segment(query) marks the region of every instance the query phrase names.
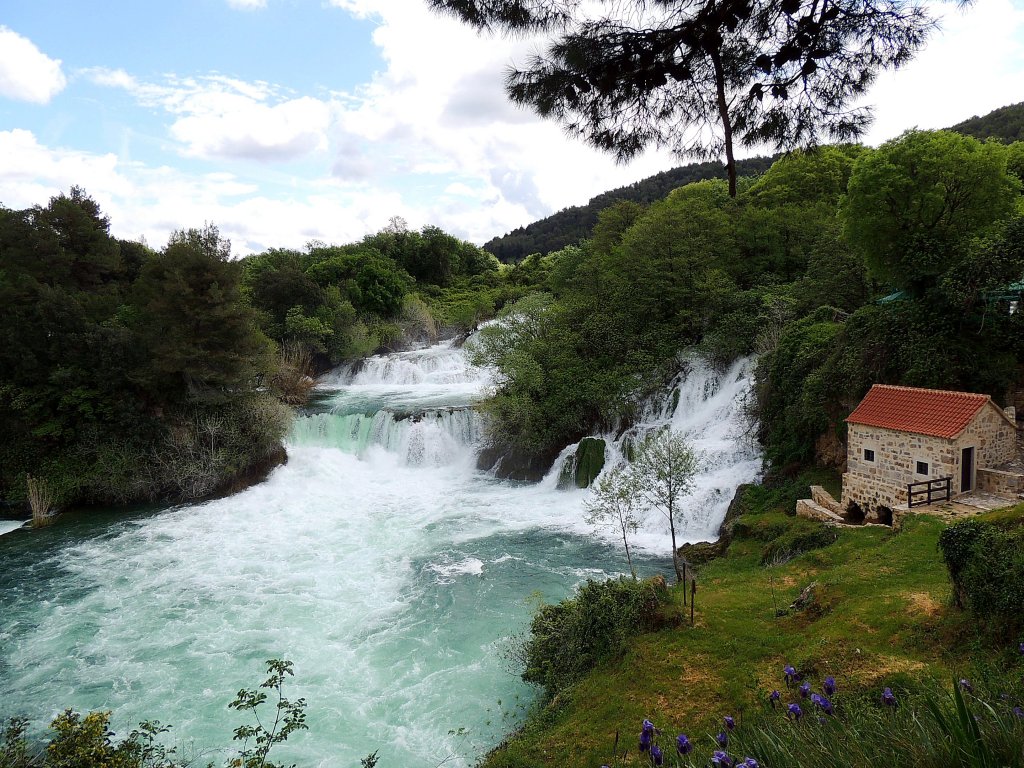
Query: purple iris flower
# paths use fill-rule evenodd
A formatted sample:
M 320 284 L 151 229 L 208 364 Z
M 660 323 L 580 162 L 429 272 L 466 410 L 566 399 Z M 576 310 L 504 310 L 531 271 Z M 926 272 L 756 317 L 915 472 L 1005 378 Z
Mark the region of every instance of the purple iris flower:
M 811 694 L 811 701 L 822 710 L 826 714 L 831 716 L 834 712 L 832 704 L 827 698 L 818 694 Z
M 773 690 L 769 695 L 769 701 L 773 709 L 782 696 L 778 690 Z
M 882 704 L 888 707 L 896 707 L 897 703 L 897 699 L 893 694 L 891 688 L 887 687 L 883 691 L 881 698 Z
M 662 766 L 664 761 L 662 750 L 657 746 L 651 746 L 651 756 L 654 766 Z
M 652 736 L 651 732 L 643 731 L 640 736 L 639 743 L 639 752 L 648 752 L 651 746 Z
M 725 716 L 724 721 L 725 727 L 730 731 L 734 729 L 736 724 L 734 718 L 731 716 Z
M 826 695 L 831 696 L 835 695 L 836 689 L 836 684 L 834 676 L 827 676 L 824 681 L 823 685 L 823 689 Z
M 728 734 L 725 732 L 721 732 L 716 735 L 716 740 L 719 745 L 724 748 L 728 746 Z
M 690 754 L 693 750 L 693 745 L 685 734 L 681 734 L 677 737 L 676 744 L 678 753 L 684 756 Z
M 1011 710 L 1015 716 L 1020 719 L 1024 719 L 1024 709 L 1020 706 L 1016 706 Z
M 790 665 L 786 665 L 784 668 L 784 672 L 785 678 L 787 685 L 788 685 L 795 680 L 797 674 L 795 668 Z
M 1024 655 L 1024 642 L 1021 642 L 1018 647 L 1018 650 L 1020 654 Z
M 754 758 L 750 757 L 746 757 L 744 761 L 740 764 L 741 768 L 760 768 L 759 764 Z
M 802 698 L 806 698 L 809 696 L 811 688 L 810 683 L 806 682 L 799 686 L 799 693 Z
M 787 708 L 787 718 L 791 718 L 790 717 L 796 721 L 799 721 L 803 715 L 803 712 L 799 705 L 795 703 L 790 703 Z
M 973 692 L 973 687 L 969 680 L 965 679 L 959 679 L 959 687 L 964 691 L 969 693 Z
M 654 732 L 655 727 L 651 721 L 647 719 L 645 719 L 642 724 L 642 732 L 650 734 Z
M 717 768 L 733 768 L 734 762 L 730 756 L 725 751 L 715 751 L 711 759 L 711 764 Z

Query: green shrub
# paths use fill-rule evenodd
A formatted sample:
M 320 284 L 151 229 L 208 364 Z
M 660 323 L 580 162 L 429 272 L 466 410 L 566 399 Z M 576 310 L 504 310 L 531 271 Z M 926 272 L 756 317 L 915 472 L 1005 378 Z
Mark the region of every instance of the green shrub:
M 810 551 L 828 546 L 835 542 L 838 537 L 836 529 L 817 522 L 795 518 L 785 532 L 768 542 L 762 550 L 761 562 L 766 565 L 779 564 Z
M 1014 630 L 1024 624 L 1024 516 L 1019 506 L 1016 514 L 1003 514 L 976 518 L 958 523 L 944 530 L 939 538 L 939 545 L 953 584 L 955 600 L 958 606 L 968 608 L 980 618 L 1008 631 Z
M 531 624 L 530 635 L 522 649 L 525 668 L 522 676 L 525 681 L 539 685 L 551 696 L 571 685 L 600 662 L 621 655 L 630 637 L 657 628 L 659 608 L 667 596 L 663 580 L 644 580 L 620 579 L 601 582 L 588 580 L 573 597 L 556 604 L 540 607 Z
M 733 537 L 740 540 L 754 540 L 764 542 L 769 542 L 781 536 L 791 527 L 793 519 L 781 513 L 768 513 L 759 515 L 745 515 L 734 522 L 733 529 Z

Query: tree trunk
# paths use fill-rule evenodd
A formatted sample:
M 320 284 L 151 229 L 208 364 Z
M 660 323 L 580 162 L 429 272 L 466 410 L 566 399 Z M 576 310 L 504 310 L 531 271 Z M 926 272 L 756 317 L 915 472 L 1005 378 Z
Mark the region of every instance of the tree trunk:
M 674 570 L 677 578 L 677 584 L 683 583 L 684 580 L 680 564 L 680 560 L 676 543 L 676 535 L 674 527 L 674 521 L 670 515 L 670 527 L 672 546 L 672 558 Z
M 725 91 L 725 77 L 719 49 L 715 48 L 708 52 L 714 67 L 719 116 L 722 123 L 726 156 L 726 166 L 729 188 L 729 196 L 735 198 L 737 195 L 737 180 L 736 167 L 733 149 L 733 141 L 732 126 Z
M 637 574 L 635 569 L 632 563 L 630 550 L 628 544 L 627 538 L 624 533 L 623 539 L 628 563 L 633 579 L 637 581 Z

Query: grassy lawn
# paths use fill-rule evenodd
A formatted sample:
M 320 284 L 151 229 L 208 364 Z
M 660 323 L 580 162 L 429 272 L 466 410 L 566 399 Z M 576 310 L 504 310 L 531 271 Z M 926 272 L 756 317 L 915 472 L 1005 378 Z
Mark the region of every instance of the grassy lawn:
M 936 544 L 944 523 L 925 516 L 910 517 L 899 532 L 877 527 L 843 529 L 834 543 L 775 566 L 761 565 L 765 540 L 792 526 L 813 525 L 782 513 L 789 496 L 753 488 L 745 498 L 756 513 L 743 515 L 727 555 L 700 570 L 695 627 L 684 621 L 681 590 L 671 589 L 670 628 L 636 638 L 624 658 L 601 667 L 533 716 L 523 731 L 490 755 L 484 763 L 488 768 L 549 765 L 594 767 L 609 761 L 617 731 L 631 751 L 630 764 L 645 764 L 637 757 L 635 741 L 641 721 L 647 717 L 671 734 L 683 731 L 704 741 L 719 730 L 722 716 L 761 707 L 769 690 L 783 688 L 782 669 L 787 663 L 818 680 L 833 674 L 841 691 L 877 697 L 883 687 L 914 688 L 930 678 L 944 682 L 989 653 L 962 613 L 951 608 L 951 587 Z M 814 600 L 805 608 L 779 615 L 812 581 L 817 583 Z

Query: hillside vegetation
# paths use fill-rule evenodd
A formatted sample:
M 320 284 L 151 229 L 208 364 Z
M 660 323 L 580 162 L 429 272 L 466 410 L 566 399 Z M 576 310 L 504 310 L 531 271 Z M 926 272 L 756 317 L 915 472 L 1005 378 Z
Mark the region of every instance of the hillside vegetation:
M 560 691 L 533 714 L 523 729 L 487 757 L 485 768 L 540 766 L 648 765 L 648 756 L 638 752 L 637 737 L 646 718 L 665 731 L 658 739 L 669 755 L 666 765 L 676 765 L 675 735 L 686 732 L 696 748 L 686 765 L 707 765 L 726 715 L 739 723 L 728 750 L 739 760 L 751 751 L 739 751 L 746 729 L 765 728 L 774 736 L 776 751 L 801 743 L 803 728 L 782 727 L 786 705 L 797 701 L 811 721 L 823 714 L 797 690 L 803 680 L 819 691 L 822 679 L 833 676 L 837 693 L 831 697 L 839 715 L 863 726 L 876 714 L 894 725 L 879 697 L 889 687 L 907 715 L 898 729 L 882 724 L 876 742 L 864 744 L 858 734 L 830 724 L 839 754 L 826 764 L 869 767 L 871 755 L 885 754 L 885 742 L 900 744 L 914 707 L 920 706 L 919 718 L 928 719 L 927 700 L 959 678 L 986 694 L 1016 734 L 1017 765 L 1024 759 L 1024 721 L 1016 726 L 1010 708 L 1024 700 L 1024 662 L 1015 638 L 983 632 L 972 615 L 953 607 L 950 582 L 936 543 L 946 524 L 929 516 L 909 517 L 898 531 L 882 527 L 846 529 L 831 537 L 790 550 L 789 559 L 771 554 L 805 522 L 788 516 L 791 489 L 822 481 L 820 474 L 775 490 L 745 487 L 727 556 L 700 569 L 693 627 L 679 589 L 671 589 L 662 611 L 662 629 L 637 636 L 624 652 L 605 659 L 579 682 Z M 946 746 L 934 745 L 931 765 L 969 765 L 951 731 Z M 806 765 L 812 751 L 792 762 L 757 755 L 764 765 Z M 781 690 L 778 711 L 769 706 L 772 690 Z M 783 677 L 786 666 L 796 670 L 791 681 Z M 1024 506 L 1012 514 L 1024 521 Z M 747 749 L 758 749 L 747 736 Z
M 646 204 L 662 199 L 675 188 L 698 181 L 725 178 L 725 167 L 719 162 L 703 162 L 673 168 L 629 185 L 602 193 L 590 199 L 586 205 L 570 207 L 499 237 L 492 238 L 482 247 L 503 262 L 514 263 L 533 253 L 544 255 L 578 243 L 589 236 L 601 211 L 623 200 Z M 975 116 L 947 129 L 981 140 L 994 139 L 1007 144 L 1024 140 L 1024 103 L 999 108 L 983 116 Z M 737 171 L 739 176 L 760 176 L 779 156 L 770 157 L 756 157 L 737 161 Z
M 492 415 L 492 441 L 503 450 L 550 460 L 562 447 L 590 433 L 629 425 L 646 396 L 664 386 L 685 364 L 682 353 L 698 354 L 720 366 L 746 355 L 760 356 L 751 408 L 770 467 L 777 470 L 843 460 L 844 418 L 874 382 L 984 392 L 1004 404 L 1024 382 L 1024 313 L 1014 311 L 1002 289 L 1024 277 L 1024 219 L 1020 216 L 1023 142 L 1005 146 L 942 131 L 910 132 L 873 150 L 858 146 L 832 147 L 783 157 L 731 199 L 721 181 L 701 181 L 677 189 L 650 207 L 624 201 L 604 210 L 589 240 L 543 257 L 531 255 L 516 267 L 542 289 L 506 310 L 505 322 L 482 331 L 478 360 L 496 366 L 499 389 L 483 407 Z

